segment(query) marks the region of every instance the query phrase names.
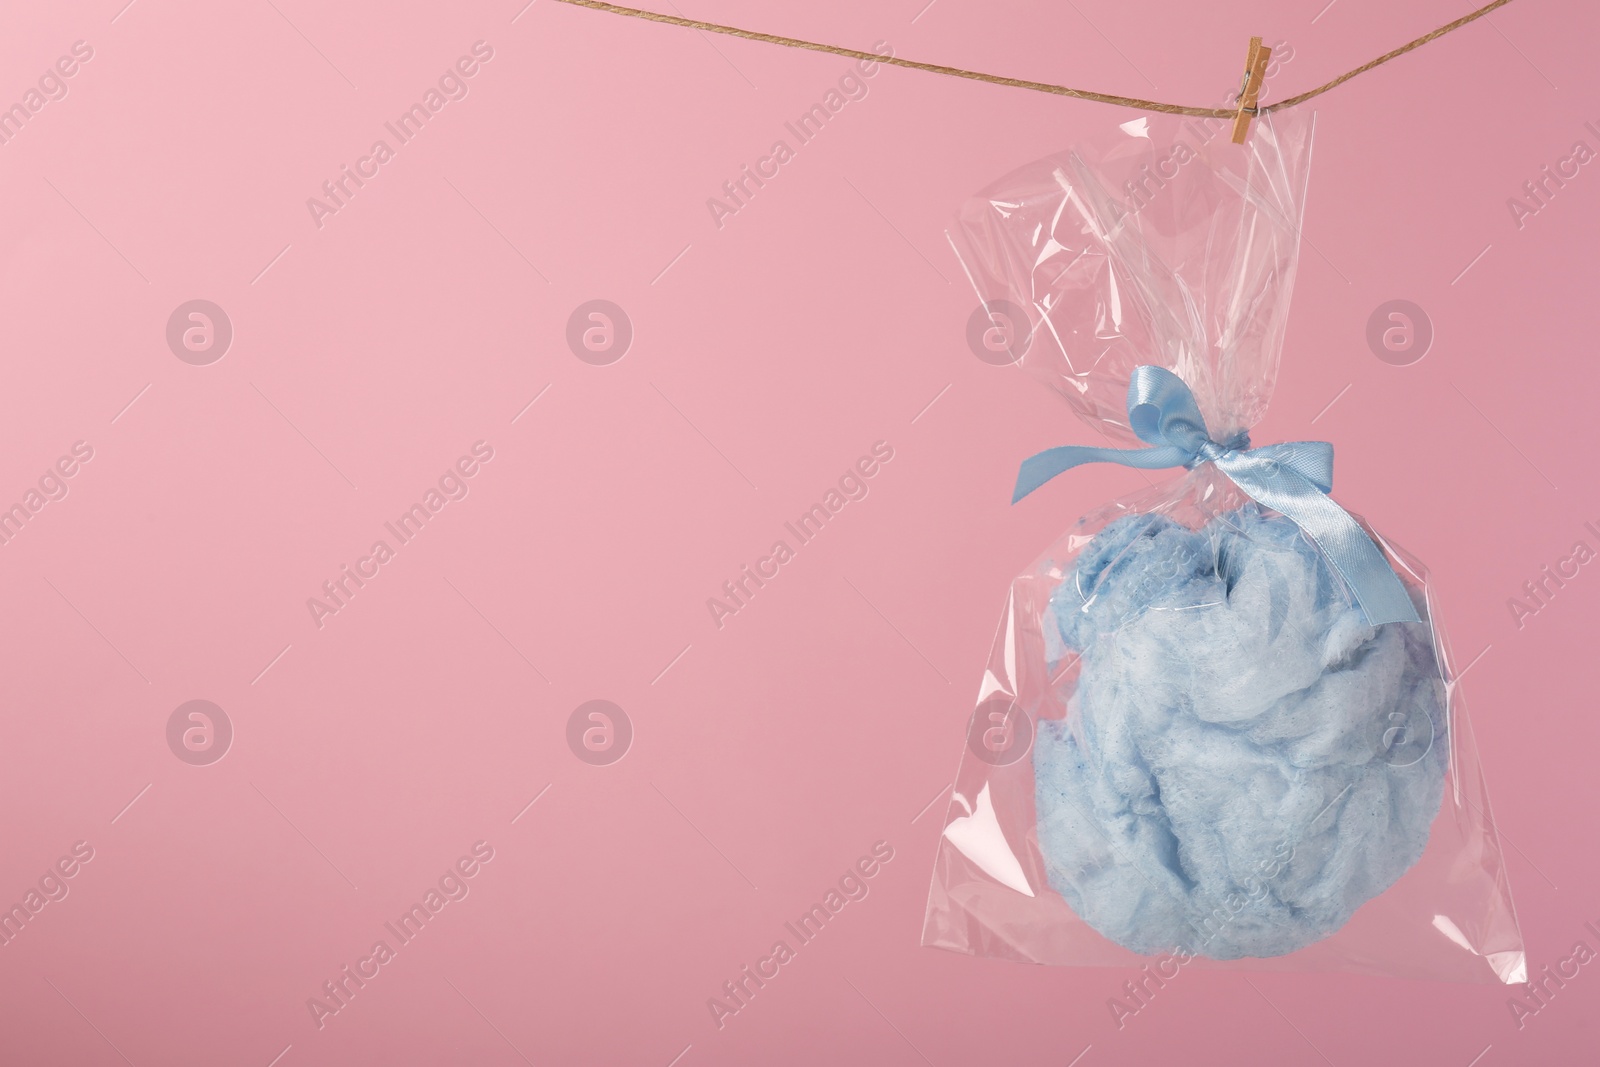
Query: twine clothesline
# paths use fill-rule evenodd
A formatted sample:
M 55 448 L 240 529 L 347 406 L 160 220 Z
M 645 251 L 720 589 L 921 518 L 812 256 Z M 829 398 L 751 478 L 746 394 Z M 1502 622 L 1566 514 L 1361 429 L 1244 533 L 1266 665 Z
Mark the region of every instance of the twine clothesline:
M 602 0 L 556 0 L 558 2 L 610 13 L 787 47 L 823 52 L 840 56 L 984 82 L 1161 113 L 1212 118 L 1230 118 L 1237 114 L 1239 108 L 1195 107 L 1172 104 L 978 72 L 777 35 L 607 3 Z M 1258 115 L 1301 104 L 1385 63 L 1472 22 L 1512 1 L 1494 0 L 1484 6 L 1308 91 L 1252 110 Z

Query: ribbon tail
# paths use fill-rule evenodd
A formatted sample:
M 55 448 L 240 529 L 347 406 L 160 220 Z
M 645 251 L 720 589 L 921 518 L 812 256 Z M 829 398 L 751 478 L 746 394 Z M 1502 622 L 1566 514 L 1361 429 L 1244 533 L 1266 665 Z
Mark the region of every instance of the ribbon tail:
M 1307 480 L 1323 493 L 1331 492 L 1333 475 L 1333 447 L 1329 442 L 1301 441 L 1267 445 L 1251 450 L 1252 454 L 1276 461 Z
M 1381 551 L 1356 521 L 1329 498 L 1323 496 L 1309 502 L 1313 507 L 1302 507 L 1298 501 L 1282 512 L 1298 524 L 1325 554 L 1351 588 L 1370 625 L 1377 626 L 1392 622 L 1421 622 L 1414 604 L 1404 586 Z
M 1348 585 L 1371 627 L 1393 622 L 1418 622 L 1422 621 L 1407 590 L 1380 549 L 1356 520 L 1315 486 L 1285 466 L 1269 472 L 1256 466 L 1266 457 L 1241 458 L 1242 462 L 1230 462 L 1231 456 L 1217 463 L 1249 497 L 1291 519 L 1317 546 Z
M 1084 446 L 1062 446 L 1042 451 L 1021 463 L 1012 501 L 1013 505 L 1056 476 L 1079 465 L 1095 462 L 1109 462 L 1140 469 L 1155 469 L 1182 466 L 1192 457 L 1177 447 L 1156 447 L 1145 449 L 1120 449 Z

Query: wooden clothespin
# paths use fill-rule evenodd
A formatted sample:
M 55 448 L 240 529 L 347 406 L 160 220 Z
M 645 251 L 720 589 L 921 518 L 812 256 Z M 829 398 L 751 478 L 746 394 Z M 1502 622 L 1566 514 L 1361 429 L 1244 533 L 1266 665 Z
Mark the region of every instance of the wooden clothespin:
M 1262 37 L 1251 37 L 1245 71 L 1239 95 L 1239 109 L 1235 117 L 1232 138 L 1232 143 L 1241 144 L 1245 142 L 1250 122 L 1258 105 L 1259 95 L 1272 49 L 1263 46 Z

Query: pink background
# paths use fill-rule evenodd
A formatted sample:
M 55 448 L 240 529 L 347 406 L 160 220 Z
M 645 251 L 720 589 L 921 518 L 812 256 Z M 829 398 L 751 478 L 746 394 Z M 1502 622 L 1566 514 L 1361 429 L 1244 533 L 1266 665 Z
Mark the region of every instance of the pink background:
M 1087 468 L 1013 509 L 1008 496 L 1019 459 L 1088 432 L 1041 388 L 967 349 L 972 297 L 941 232 L 960 201 L 1009 169 L 1133 115 L 1103 106 L 887 68 L 720 230 L 705 204 L 837 81 L 848 61 L 523 0 L 445 4 L 12 0 L 0 25 L 0 105 L 18 99 L 80 39 L 94 54 L 0 151 L 6 355 L 0 401 L 0 506 L 10 507 L 78 440 L 95 454 L 0 552 L 5 727 L 0 778 L 0 904 L 19 900 L 79 840 L 95 855 L 0 953 L 0 1059 L 25 1064 L 974 1064 L 1286 1063 L 1593 1063 L 1600 963 L 1586 967 L 1519 1029 L 1504 989 L 1324 975 L 1184 973 L 1119 1031 L 1106 1005 L 1131 972 L 1021 967 L 918 948 L 930 862 L 979 676 L 1009 580 L 1080 513 L 1144 484 L 1134 471 Z M 1524 0 L 1322 98 L 1302 266 L 1279 393 L 1255 440 L 1335 440 L 1340 498 L 1430 565 L 1465 680 L 1534 970 L 1566 956 L 1600 916 L 1592 646 L 1600 583 L 1592 564 L 1520 628 L 1506 602 L 1600 520 L 1591 413 L 1600 172 L 1588 165 L 1519 229 L 1505 202 L 1600 123 L 1596 13 Z M 686 15 L 1029 78 L 1202 105 L 1227 93 L 1250 33 L 1292 45 L 1268 98 L 1306 89 L 1466 11 L 1462 2 L 1212 3 L 698 3 Z M 878 440 L 895 450 L 870 487 L 720 630 L 705 605 Z M 869 887 L 719 1030 L 705 1004 L 879 840 L 894 850 Z M 320 630 L 305 605 L 480 439 L 495 457 Z M 480 839 L 495 858 L 320 1030 L 305 1006 Z M 494 58 L 336 214 L 313 223 L 306 204 L 479 39 Z M 1395 297 L 1421 304 L 1437 334 L 1420 363 L 1388 366 L 1366 347 L 1367 316 Z M 636 335 L 621 361 L 595 367 L 567 349 L 568 315 L 596 297 L 624 307 Z M 567 746 L 567 717 L 591 698 L 620 704 L 635 730 L 625 759 L 589 766 Z M 167 747 L 168 716 L 194 698 L 223 707 L 236 733 L 225 759 L 194 767 Z M 195 367 L 167 348 L 167 317 L 193 298 L 220 304 L 235 333 L 221 361 Z

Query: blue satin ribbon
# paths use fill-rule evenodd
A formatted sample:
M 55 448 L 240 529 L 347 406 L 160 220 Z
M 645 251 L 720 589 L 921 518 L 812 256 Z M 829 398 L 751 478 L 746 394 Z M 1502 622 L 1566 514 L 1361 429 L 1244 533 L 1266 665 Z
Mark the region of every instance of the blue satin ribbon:
M 1107 462 L 1143 469 L 1194 467 L 1210 461 L 1253 500 L 1291 519 L 1312 540 L 1348 584 L 1370 625 L 1421 620 L 1400 578 L 1362 527 L 1327 495 L 1332 485 L 1333 447 L 1328 442 L 1293 442 L 1251 448 L 1244 432 L 1222 443 L 1212 439 L 1190 388 L 1179 376 L 1159 366 L 1137 366 L 1131 378 L 1127 402 L 1129 425 L 1137 436 L 1155 447 L 1136 449 L 1066 446 L 1046 450 L 1022 462 L 1013 499 L 1013 504 L 1056 476 L 1084 463 Z

